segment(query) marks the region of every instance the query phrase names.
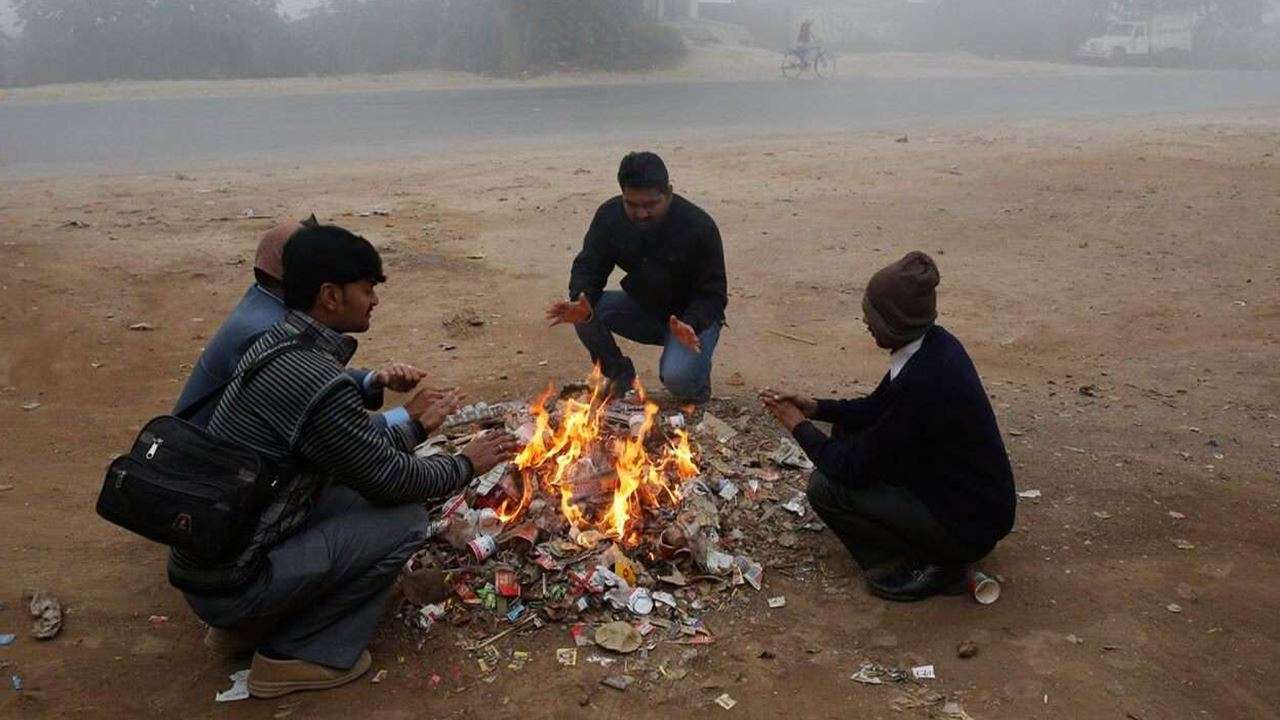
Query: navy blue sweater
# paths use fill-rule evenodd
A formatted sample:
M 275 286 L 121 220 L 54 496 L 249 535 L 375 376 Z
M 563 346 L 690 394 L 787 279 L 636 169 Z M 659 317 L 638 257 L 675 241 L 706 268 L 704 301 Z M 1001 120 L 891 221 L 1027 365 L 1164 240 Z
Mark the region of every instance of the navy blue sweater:
M 821 472 L 834 481 L 856 488 L 883 482 L 903 487 L 921 500 L 947 531 L 981 557 L 1013 527 L 1016 501 L 1012 472 L 991 405 L 974 365 L 960 342 L 941 326 L 930 327 L 920 348 L 892 382 L 887 374 L 870 396 L 852 400 L 821 400 L 814 419 L 834 423 L 844 431 L 832 439 L 806 421 L 796 427 L 793 435 Z

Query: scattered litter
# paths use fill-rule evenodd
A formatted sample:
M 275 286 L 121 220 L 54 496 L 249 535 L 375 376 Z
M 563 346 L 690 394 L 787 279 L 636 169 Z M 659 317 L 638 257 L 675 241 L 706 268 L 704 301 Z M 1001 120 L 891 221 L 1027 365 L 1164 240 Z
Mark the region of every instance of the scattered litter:
M 486 258 L 486 254 L 477 252 L 473 252 L 466 255 L 466 258 L 470 260 L 482 260 Z
M 696 428 L 700 431 L 709 434 L 719 443 L 727 443 L 739 434 L 737 430 L 709 412 L 703 414 L 703 419 Z
M 941 711 L 944 717 L 954 720 L 974 720 L 963 708 L 957 701 L 948 701 L 943 707 Z
M 56 597 L 44 590 L 35 590 L 29 598 L 29 610 L 34 619 L 32 625 L 32 636 L 41 640 L 48 640 L 54 638 L 62 629 L 63 617 L 62 606 Z
M 12 634 L 0 634 L 0 647 L 8 646 L 13 644 L 16 639 L 16 635 Z
M 624 621 L 614 621 L 603 625 L 597 628 L 594 636 L 597 644 L 607 649 L 622 653 L 632 653 L 639 649 L 643 641 L 642 637 L 633 625 Z
M 575 646 L 568 648 L 558 648 L 556 651 L 556 658 L 559 665 L 572 667 L 577 665 L 578 650 Z
M 20 675 L 11 675 L 10 680 L 11 686 L 14 691 L 21 691 L 23 688 L 23 681 Z
M 1171 518 L 1176 519 L 1185 519 L 1186 516 L 1183 513 L 1175 511 L 1169 511 L 1168 514 Z
M 904 682 L 908 676 L 906 671 L 894 668 L 889 668 L 876 663 L 864 662 L 855 673 L 851 675 L 851 679 L 864 684 L 879 685 L 884 684 L 886 681 L 896 683 Z
M 737 703 L 728 693 L 723 693 L 715 699 L 715 703 L 726 710 L 732 709 Z
M 33 411 L 41 407 L 43 405 L 37 401 L 30 401 L 22 404 L 21 409 L 25 411 Z
M 131 325 L 127 328 L 131 331 L 140 331 L 144 332 L 148 331 L 152 331 L 156 328 L 152 324 L 145 322 L 138 322 Z
M 911 670 L 912 677 L 918 680 L 925 679 L 936 679 L 935 669 L 933 665 L 923 665 L 914 667 Z
M 148 617 L 148 622 L 153 625 L 157 625 L 165 623 L 169 620 L 168 616 L 162 615 L 156 615 L 154 614 Z
M 804 493 L 797 493 L 790 499 L 781 505 L 783 509 L 802 517 L 806 514 L 805 497 Z
M 1039 489 L 1031 489 L 1017 492 L 1018 497 L 1026 499 L 1034 499 L 1039 498 L 1043 495 Z
M 601 684 L 614 689 L 624 692 L 634 683 L 635 679 L 632 675 L 609 675 L 601 679 Z
M 1085 640 L 1073 634 L 1069 634 L 1065 637 L 1067 641 L 1073 644 L 1084 644 Z
M 1112 514 L 1106 511 L 1095 511 L 1091 514 L 1096 518 L 1105 520 L 1113 517 Z
M 231 674 L 229 678 L 232 682 L 232 686 L 228 689 L 215 695 L 215 702 L 230 702 L 244 700 L 250 697 L 248 686 L 249 669 L 244 669 Z
M 384 681 L 388 674 L 388 672 L 385 668 L 383 669 L 379 669 L 372 678 L 370 682 L 374 684 L 378 684 Z
M 1176 603 L 1171 603 L 1166 606 L 1166 610 L 1172 613 L 1182 613 L 1182 607 Z
M 768 598 L 767 602 L 768 608 L 775 609 L 786 607 L 786 600 L 785 596 L 777 596 L 775 597 Z
M 1196 548 L 1196 545 L 1185 539 L 1173 539 L 1172 543 L 1178 550 L 1192 550 Z
M 779 448 L 771 455 L 771 459 L 780 466 L 808 471 L 815 469 L 812 462 L 794 440 L 785 437 L 780 440 Z

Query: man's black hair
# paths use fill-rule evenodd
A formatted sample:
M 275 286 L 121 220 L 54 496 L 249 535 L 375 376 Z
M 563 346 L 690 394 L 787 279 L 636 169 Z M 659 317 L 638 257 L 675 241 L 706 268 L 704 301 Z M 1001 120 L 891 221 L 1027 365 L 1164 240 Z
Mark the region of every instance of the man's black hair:
M 655 153 L 644 151 L 628 153 L 622 160 L 618 172 L 618 181 L 621 188 L 644 189 L 653 189 L 666 193 L 671 186 L 667 169 L 662 159 Z
M 314 306 L 321 287 L 324 283 L 345 284 L 366 280 L 376 283 L 385 282 L 380 255 L 371 243 L 343 228 L 331 225 L 306 226 L 294 234 L 284 248 L 283 257 L 284 276 L 283 281 L 285 306 L 291 309 L 307 311 Z

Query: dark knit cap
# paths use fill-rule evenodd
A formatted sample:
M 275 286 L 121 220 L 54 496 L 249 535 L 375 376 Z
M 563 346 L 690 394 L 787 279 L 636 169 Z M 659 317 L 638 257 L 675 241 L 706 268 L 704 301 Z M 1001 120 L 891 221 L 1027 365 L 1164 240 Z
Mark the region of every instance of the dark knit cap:
M 894 349 L 907 345 L 922 336 L 937 317 L 935 289 L 939 283 L 939 272 L 932 258 L 920 251 L 912 251 L 896 262 L 876 272 L 868 282 L 862 303 L 864 316 L 873 335 L 881 346 Z

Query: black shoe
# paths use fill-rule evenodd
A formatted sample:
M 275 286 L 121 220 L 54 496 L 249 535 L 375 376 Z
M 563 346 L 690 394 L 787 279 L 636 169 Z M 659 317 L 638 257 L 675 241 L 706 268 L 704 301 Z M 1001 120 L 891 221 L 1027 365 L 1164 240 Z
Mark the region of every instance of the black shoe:
M 885 599 L 903 602 L 917 601 L 941 594 L 953 595 L 962 593 L 965 570 L 964 565 L 949 565 L 945 566 L 925 564 L 903 566 L 897 570 L 878 577 L 868 577 L 867 582 L 868 589 L 872 594 Z

